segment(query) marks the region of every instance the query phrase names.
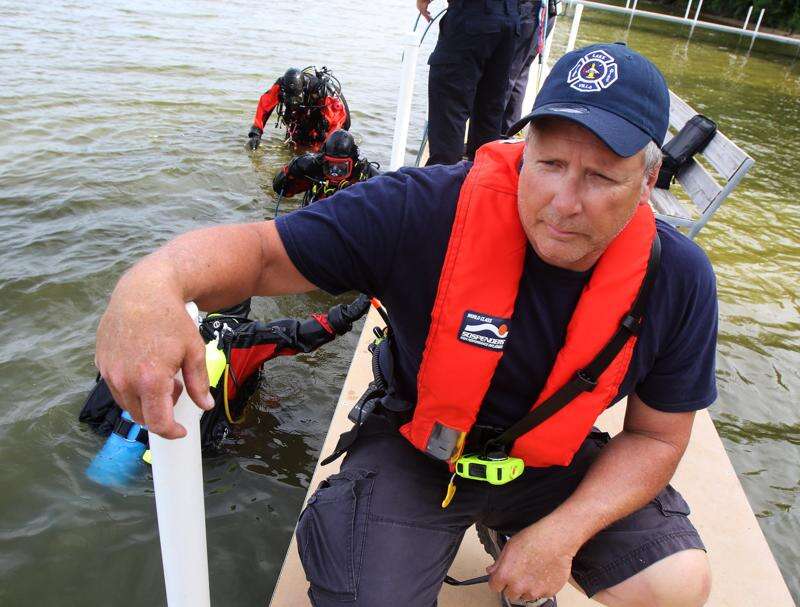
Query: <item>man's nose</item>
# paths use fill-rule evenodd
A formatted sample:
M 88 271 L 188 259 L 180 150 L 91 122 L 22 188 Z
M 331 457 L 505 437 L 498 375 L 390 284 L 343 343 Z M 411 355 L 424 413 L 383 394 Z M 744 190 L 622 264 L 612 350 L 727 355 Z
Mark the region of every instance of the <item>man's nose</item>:
M 551 201 L 551 207 L 555 210 L 562 216 L 568 216 L 576 214 L 580 212 L 582 207 L 580 191 L 580 176 L 568 173 L 560 183 Z

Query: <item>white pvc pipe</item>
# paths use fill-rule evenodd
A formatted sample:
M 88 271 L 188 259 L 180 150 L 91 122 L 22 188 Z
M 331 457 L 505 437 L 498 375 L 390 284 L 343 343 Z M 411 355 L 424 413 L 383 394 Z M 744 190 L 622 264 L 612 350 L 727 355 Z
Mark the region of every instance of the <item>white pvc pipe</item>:
M 632 19 L 634 14 L 635 14 L 638 2 L 638 0 L 633 0 L 632 10 L 631 15 L 631 19 Z
M 695 13 L 693 21 L 693 27 L 696 25 L 698 20 L 701 9 L 703 4 L 703 0 L 699 0 Z
M 573 50 L 575 46 L 579 27 L 584 6 L 582 3 L 578 3 L 576 7 L 568 39 L 566 50 L 565 52 L 569 52 Z
M 173 410 L 175 420 L 186 428 L 187 434 L 184 438 L 172 440 L 165 439 L 152 433 L 149 436 L 158 523 L 168 607 L 209 607 L 210 601 L 199 422 L 202 411 L 191 399 L 184 388 Z M 188 303 L 186 308 L 193 321 L 197 324 L 198 310 L 194 303 Z M 182 375 L 179 370 L 177 377 L 182 383 Z
M 684 17 L 685 20 L 688 19 L 692 3 L 692 0 L 688 0 L 688 1 Z
M 742 30 L 746 30 L 752 13 L 753 8 L 752 4 L 748 9 L 746 17 L 743 25 Z
M 626 9 L 629 8 L 630 2 L 630 0 L 626 0 L 625 7 Z
M 399 91 L 390 162 L 390 170 L 395 170 L 403 166 L 407 141 L 416 66 L 420 42 L 420 32 L 409 32 L 404 36 L 403 45 L 402 73 Z

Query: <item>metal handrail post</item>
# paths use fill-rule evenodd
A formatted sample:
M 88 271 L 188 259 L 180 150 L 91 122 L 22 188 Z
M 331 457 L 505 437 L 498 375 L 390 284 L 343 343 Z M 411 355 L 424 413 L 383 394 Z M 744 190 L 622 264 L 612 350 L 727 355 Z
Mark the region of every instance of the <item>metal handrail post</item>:
M 748 9 L 746 17 L 743 25 L 742 30 L 746 31 L 747 30 L 747 26 L 749 22 L 753 9 L 753 5 L 751 5 Z
M 420 42 L 420 36 L 418 32 L 412 31 L 404 35 L 403 42 L 402 75 L 399 89 L 394 131 L 390 161 L 390 170 L 395 170 L 403 166 L 408 135 L 415 74 Z
M 584 7 L 583 3 L 577 3 L 568 39 L 566 50 L 565 52 L 569 52 L 573 50 L 575 46 L 579 27 Z

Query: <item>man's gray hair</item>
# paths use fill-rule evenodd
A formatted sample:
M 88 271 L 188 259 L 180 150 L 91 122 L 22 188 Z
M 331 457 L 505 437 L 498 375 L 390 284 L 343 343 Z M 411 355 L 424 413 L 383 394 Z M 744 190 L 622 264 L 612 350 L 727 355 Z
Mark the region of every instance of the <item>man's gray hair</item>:
M 643 150 L 644 150 L 644 158 L 645 170 L 644 175 L 643 188 L 646 187 L 647 181 L 660 166 L 662 159 L 662 152 L 656 141 L 650 140 Z

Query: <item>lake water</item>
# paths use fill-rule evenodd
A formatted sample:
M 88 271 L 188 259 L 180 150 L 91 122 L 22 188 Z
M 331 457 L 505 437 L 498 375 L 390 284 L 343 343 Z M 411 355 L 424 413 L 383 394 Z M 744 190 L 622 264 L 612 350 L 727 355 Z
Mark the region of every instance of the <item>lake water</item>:
M 123 492 L 95 486 L 83 472 L 103 441 L 77 422 L 77 414 L 93 379 L 93 332 L 116 278 L 137 259 L 176 234 L 196 227 L 272 217 L 271 175 L 291 157 L 278 130 L 268 127 L 261 150 L 252 156 L 243 147 L 258 97 L 288 66 L 327 65 L 341 78 L 353 115 L 353 130 L 367 157 L 387 165 L 392 136 L 401 36 L 415 18 L 412 0 L 354 4 L 344 0 L 254 3 L 173 0 L 99 3 L 57 0 L 46 7 L 0 0 L 0 334 L 0 605 L 159 605 L 164 598 L 151 480 L 143 465 L 140 480 Z M 760 42 L 748 53 L 749 39 L 699 30 L 688 41 L 686 28 L 625 18 L 586 10 L 578 44 L 622 39 L 653 57 L 679 95 L 719 123 L 720 129 L 757 159 L 755 168 L 698 239 L 711 257 L 718 275 L 721 316 L 718 365 L 720 398 L 711 411 L 747 494 L 796 599 L 800 599 L 800 513 L 798 378 L 798 148 L 800 144 L 800 71 L 796 48 Z M 214 605 L 261 605 L 270 595 L 356 341 L 356 331 L 315 353 L 273 363 L 241 430 L 220 455 L 204 461 L 212 598 Z M 256 317 L 304 316 L 346 299 L 315 294 L 256 302 Z M 411 142 L 424 124 L 426 50 L 421 55 Z M 565 19 L 556 32 L 553 56 L 562 54 L 569 25 Z

